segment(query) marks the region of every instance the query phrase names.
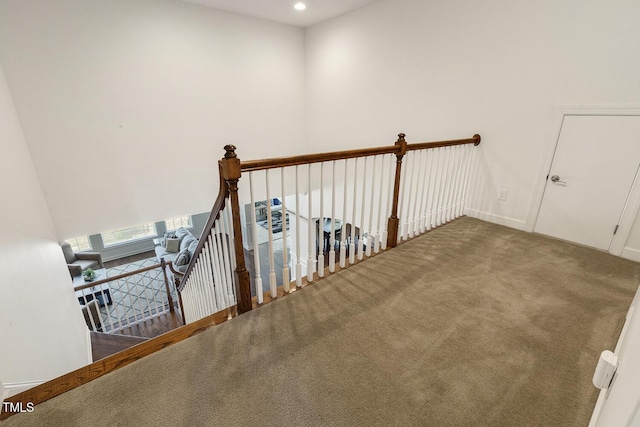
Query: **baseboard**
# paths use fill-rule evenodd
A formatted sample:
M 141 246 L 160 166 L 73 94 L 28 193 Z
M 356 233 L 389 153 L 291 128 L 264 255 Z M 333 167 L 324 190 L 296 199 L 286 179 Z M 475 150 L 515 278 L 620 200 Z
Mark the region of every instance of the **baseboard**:
M 3 383 L 2 385 L 4 389 L 3 394 L 5 400 L 10 397 L 47 382 L 44 380 L 41 381 L 31 381 L 12 383 Z
M 623 258 L 638 262 L 640 262 L 640 250 L 627 247 L 625 247 L 622 252 L 620 256 Z
M 468 216 L 486 221 L 505 226 L 523 231 L 528 231 L 526 225 L 526 221 L 504 216 L 482 211 L 475 210 L 471 209 L 465 209 L 465 214 Z
M 86 330 L 87 347 L 88 351 L 87 364 L 90 364 L 94 362 L 93 359 L 92 348 L 91 333 L 91 332 L 88 327 Z

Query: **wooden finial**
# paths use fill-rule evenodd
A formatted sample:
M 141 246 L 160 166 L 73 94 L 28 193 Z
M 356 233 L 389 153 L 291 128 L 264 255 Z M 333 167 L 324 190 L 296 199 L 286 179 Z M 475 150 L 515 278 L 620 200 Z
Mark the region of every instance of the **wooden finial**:
M 237 156 L 235 152 L 236 148 L 234 145 L 226 145 L 224 148 L 226 152 L 225 153 L 224 157 L 227 159 L 234 158 L 238 157 Z
M 397 143 L 404 142 L 405 142 L 405 136 L 407 136 L 403 133 L 399 133 L 398 136 L 398 138 Z

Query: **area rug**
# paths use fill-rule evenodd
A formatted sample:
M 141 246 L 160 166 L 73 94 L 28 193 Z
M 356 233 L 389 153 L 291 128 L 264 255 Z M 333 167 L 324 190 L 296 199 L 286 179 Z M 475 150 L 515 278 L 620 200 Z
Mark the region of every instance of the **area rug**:
M 129 276 L 109 283 L 110 292 L 113 303 L 100 308 L 105 332 L 112 332 L 124 326 L 165 311 L 170 307 L 167 297 L 163 271 L 158 268 Z M 156 265 L 159 261 L 154 257 L 107 269 L 107 277 L 113 277 Z M 169 276 L 169 284 L 174 304 L 177 300 L 177 294 L 174 286 Z

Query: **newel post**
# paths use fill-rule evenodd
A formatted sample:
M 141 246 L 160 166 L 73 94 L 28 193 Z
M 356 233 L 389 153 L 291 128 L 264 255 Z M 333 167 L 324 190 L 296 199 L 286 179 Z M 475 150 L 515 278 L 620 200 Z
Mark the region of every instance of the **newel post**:
M 388 220 L 387 231 L 387 247 L 391 248 L 396 246 L 399 226 L 398 209 L 399 195 L 401 175 L 402 160 L 407 150 L 407 144 L 405 140 L 405 134 L 403 133 L 398 134 L 398 139 L 394 144 L 399 147 L 396 156 L 396 169 L 395 174 L 392 207 L 391 215 Z
M 220 162 L 221 179 L 224 179 L 227 185 L 232 212 L 234 236 L 234 247 L 237 267 L 235 271 L 236 279 L 236 285 L 237 307 L 239 314 L 252 310 L 252 303 L 250 287 L 250 277 L 245 265 L 240 217 L 240 210 L 238 196 L 238 181 L 241 176 L 241 168 L 240 161 L 237 157 L 235 151 L 236 147 L 232 145 L 228 145 L 224 147 L 226 152 L 224 157 Z

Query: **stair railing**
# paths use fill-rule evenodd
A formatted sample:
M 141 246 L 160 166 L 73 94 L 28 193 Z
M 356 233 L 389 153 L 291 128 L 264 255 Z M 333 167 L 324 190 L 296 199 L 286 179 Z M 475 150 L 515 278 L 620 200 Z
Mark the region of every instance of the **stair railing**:
M 187 324 L 235 304 L 239 313 L 251 310 L 253 306 L 281 296 L 446 223 L 464 214 L 469 177 L 473 162 L 473 147 L 481 143 L 480 135 L 465 139 L 408 144 L 402 132 L 393 146 L 380 147 L 242 162 L 237 157 L 234 146 L 226 145 L 224 158 L 219 161 L 220 191 L 198 246 L 178 287 Z M 237 182 L 244 176 L 249 187 L 249 215 L 242 224 Z M 256 213 L 256 205 L 266 212 L 259 222 Z M 247 235 L 243 245 L 243 224 Z M 260 243 L 259 230 L 264 235 Z

